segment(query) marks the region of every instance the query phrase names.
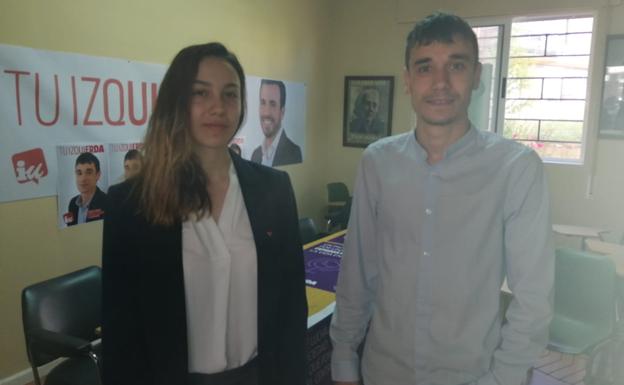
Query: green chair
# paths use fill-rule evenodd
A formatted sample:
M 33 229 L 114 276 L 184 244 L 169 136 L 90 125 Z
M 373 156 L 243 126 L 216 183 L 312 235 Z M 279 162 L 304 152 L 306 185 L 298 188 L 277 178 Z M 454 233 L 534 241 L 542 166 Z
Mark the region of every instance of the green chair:
M 328 199 L 328 214 L 332 214 L 340 210 L 350 198 L 349 192 L 347 187 L 344 183 L 340 182 L 333 182 L 327 184 Z
M 591 349 L 607 339 L 612 335 L 616 319 L 615 302 L 616 282 L 616 272 L 614 263 L 609 257 L 571 249 L 556 249 L 554 308 L 554 318 L 550 326 L 549 349 L 569 354 L 589 353 Z

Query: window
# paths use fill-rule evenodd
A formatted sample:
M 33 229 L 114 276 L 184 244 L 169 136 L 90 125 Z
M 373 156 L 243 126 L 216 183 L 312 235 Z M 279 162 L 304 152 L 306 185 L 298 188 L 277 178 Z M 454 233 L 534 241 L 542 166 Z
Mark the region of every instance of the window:
M 594 19 L 590 16 L 577 16 L 543 19 L 511 20 L 491 25 L 484 24 L 473 27 L 480 44 L 480 57 L 484 67 L 484 81 L 491 82 L 490 104 L 487 128 L 509 138 L 533 148 L 546 161 L 569 163 L 581 163 L 583 158 L 586 117 L 586 101 Z

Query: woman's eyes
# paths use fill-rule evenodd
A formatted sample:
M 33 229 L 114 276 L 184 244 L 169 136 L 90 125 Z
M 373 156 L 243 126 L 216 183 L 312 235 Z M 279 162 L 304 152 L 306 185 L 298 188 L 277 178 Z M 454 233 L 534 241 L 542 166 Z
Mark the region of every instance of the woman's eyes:
M 238 92 L 236 91 L 225 91 L 224 94 L 227 98 L 232 99 L 237 99 L 238 97 Z
M 206 97 L 210 96 L 211 92 L 209 90 L 203 89 L 196 89 L 192 91 L 191 95 L 194 97 L 206 98 Z M 238 91 L 232 90 L 227 90 L 222 92 L 222 96 L 226 99 L 238 99 L 239 95 Z
M 204 97 L 208 95 L 208 91 L 203 89 L 196 89 L 194 90 L 193 90 L 191 95 L 193 96 L 197 96 Z

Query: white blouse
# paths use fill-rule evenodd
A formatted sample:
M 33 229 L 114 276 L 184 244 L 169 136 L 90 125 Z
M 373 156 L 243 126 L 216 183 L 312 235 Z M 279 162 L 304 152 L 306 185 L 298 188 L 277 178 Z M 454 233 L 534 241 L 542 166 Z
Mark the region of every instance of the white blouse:
M 192 373 L 215 373 L 242 366 L 257 355 L 257 258 L 255 244 L 250 223 L 240 187 L 233 165 L 229 167 L 229 184 L 222 210 L 218 223 L 209 215 L 202 218 L 192 218 L 183 223 L 182 230 L 183 260 L 188 348 L 188 370 Z

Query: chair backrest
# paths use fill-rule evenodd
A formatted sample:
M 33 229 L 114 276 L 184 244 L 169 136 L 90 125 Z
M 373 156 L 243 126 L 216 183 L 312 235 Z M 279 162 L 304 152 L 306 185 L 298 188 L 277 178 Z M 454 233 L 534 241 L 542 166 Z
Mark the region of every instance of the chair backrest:
M 317 239 L 318 235 L 318 231 L 315 223 L 313 219 L 308 217 L 299 219 L 299 230 L 302 243 L 306 244 L 313 241 Z
M 95 328 L 101 325 L 101 269 L 95 265 L 83 269 L 28 286 L 22 290 L 22 318 L 29 360 L 33 366 L 40 366 L 57 358 L 53 356 L 39 352 L 31 346 L 30 331 L 38 329 L 44 329 L 59 332 L 91 341 L 97 338 Z
M 349 191 L 347 187 L 344 183 L 340 182 L 333 182 L 327 184 L 328 202 L 346 202 L 350 196 Z
M 603 331 L 608 334 L 612 331 L 615 321 L 615 298 L 616 272 L 614 263 L 609 257 L 572 249 L 556 249 L 555 279 L 555 313 Z
M 347 228 L 350 217 L 352 201 L 352 197 L 348 197 L 345 203 L 338 211 L 334 213 L 329 216 L 330 220 L 330 227 L 337 227 L 342 230 Z

